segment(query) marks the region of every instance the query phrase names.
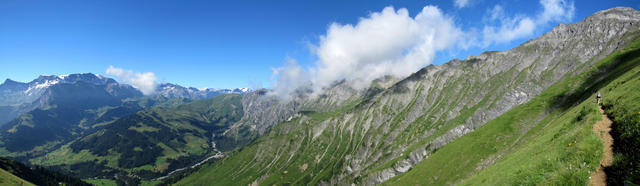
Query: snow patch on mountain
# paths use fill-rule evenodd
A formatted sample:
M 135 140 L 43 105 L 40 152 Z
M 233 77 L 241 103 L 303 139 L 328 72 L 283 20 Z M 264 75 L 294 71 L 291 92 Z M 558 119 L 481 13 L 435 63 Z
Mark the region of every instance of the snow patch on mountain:
M 61 82 L 60 79 L 55 79 L 51 80 L 45 80 L 45 82 L 34 84 L 36 85 L 30 85 L 28 89 L 24 91 L 25 94 L 30 95 L 32 94 L 32 91 L 42 89 L 47 88 L 53 85 L 57 84 Z
M 194 99 L 205 99 L 213 97 L 219 94 L 245 94 L 251 91 L 250 89 L 245 87 L 246 88 L 225 89 L 203 88 L 185 87 L 178 85 L 169 83 L 166 83 L 159 85 L 156 91 L 156 95 L 170 98 L 174 98 L 178 97 Z

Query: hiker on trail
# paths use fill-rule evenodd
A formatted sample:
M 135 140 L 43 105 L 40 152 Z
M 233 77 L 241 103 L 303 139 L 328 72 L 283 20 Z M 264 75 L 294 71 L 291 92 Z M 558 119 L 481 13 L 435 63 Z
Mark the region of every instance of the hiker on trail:
M 597 98 L 596 96 L 597 100 L 597 103 L 599 106 L 600 102 L 601 96 L 600 92 L 597 92 Z

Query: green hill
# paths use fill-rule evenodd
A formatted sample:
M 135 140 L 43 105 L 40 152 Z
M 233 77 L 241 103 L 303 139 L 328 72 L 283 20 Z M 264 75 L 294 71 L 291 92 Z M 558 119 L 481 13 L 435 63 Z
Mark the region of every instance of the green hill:
M 384 183 L 388 185 L 413 185 L 417 184 L 438 185 L 452 184 L 475 185 L 587 185 L 590 174 L 599 167 L 602 151 L 602 143 L 592 131 L 593 124 L 601 119 L 595 100 L 595 91 L 601 91 L 605 97 L 603 104 L 610 116 L 628 117 L 629 138 L 636 140 L 640 137 L 637 132 L 640 119 L 634 111 L 640 110 L 636 100 L 640 100 L 638 92 L 640 88 L 640 41 L 636 41 L 629 47 L 595 63 L 595 67 L 579 75 L 557 83 L 529 102 L 517 107 L 480 128 L 443 147 L 408 172 Z M 627 157 L 633 155 L 624 153 L 615 161 L 622 164 L 631 162 Z M 629 148 L 638 143 L 615 140 L 614 144 Z M 631 123 L 635 123 L 635 127 L 630 127 Z M 614 176 L 611 180 L 620 179 Z
M 2 169 L 0 169 L 0 185 L 27 185 L 25 186 L 35 185 L 18 177 Z
M 129 177 L 132 181 L 136 181 L 140 178 L 149 179 L 162 176 L 171 170 L 190 166 L 194 163 L 219 152 L 213 145 L 226 142 L 217 140 L 215 136 L 220 134 L 232 124 L 240 119 L 243 115 L 241 100 L 242 95 L 232 94 L 230 95 L 219 95 L 211 99 L 195 101 L 173 107 L 158 107 L 141 111 L 135 114 L 121 118 L 88 135 L 73 141 L 52 152 L 40 157 L 32 159 L 31 163 L 64 170 L 83 178 L 100 178 L 113 179 L 118 176 L 122 179 Z
M 120 118 L 128 115 L 135 114 L 136 112 L 154 107 L 171 107 L 191 100 L 177 98 L 169 99 L 160 97 L 156 98 L 144 97 L 120 99 L 102 95 L 94 95 L 87 98 L 68 96 L 62 98 L 55 96 L 49 96 L 48 106 L 30 111 L 18 117 L 5 125 L 0 127 L 0 151 L 4 156 L 13 157 L 20 160 L 29 159 L 43 155 L 58 148 L 64 144 L 88 134 L 107 125 Z M 62 94 L 66 93 L 53 91 L 60 89 L 67 91 L 63 88 L 56 87 L 51 89 L 52 95 Z M 94 94 L 82 92 L 77 94 Z M 101 101 L 110 103 L 102 105 Z M 81 90 L 85 87 L 74 87 Z M 76 104 L 72 102 L 80 102 L 83 104 Z

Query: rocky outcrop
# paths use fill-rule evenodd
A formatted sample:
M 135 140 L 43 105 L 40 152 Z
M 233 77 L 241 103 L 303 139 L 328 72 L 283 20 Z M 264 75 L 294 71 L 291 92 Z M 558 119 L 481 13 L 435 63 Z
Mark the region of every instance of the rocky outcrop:
M 263 89 L 244 94 L 242 102 L 245 114 L 243 118 L 224 133 L 223 137 L 235 142 L 232 146 L 221 147 L 226 150 L 231 150 L 228 148 L 236 148 L 241 147 L 267 132 L 275 125 L 282 122 L 287 121 L 300 116 L 299 112 L 324 112 L 338 108 L 347 103 L 355 102 L 363 93 L 352 88 L 343 82 L 335 84 L 331 87 L 324 90 L 323 94 L 316 97 L 311 97 L 303 93 L 299 94 L 291 100 L 285 101 L 280 100 L 278 96 L 274 95 L 267 89 Z

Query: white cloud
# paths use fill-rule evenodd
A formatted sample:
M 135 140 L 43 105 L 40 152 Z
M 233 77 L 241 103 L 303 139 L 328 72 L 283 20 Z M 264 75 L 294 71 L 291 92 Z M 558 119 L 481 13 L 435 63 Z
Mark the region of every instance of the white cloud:
M 507 17 L 502 6 L 496 5 L 491 9 L 488 10 L 484 20 L 486 25 L 484 27 L 482 31 L 482 46 L 485 47 L 495 43 L 507 43 L 517 39 L 519 39 L 533 35 L 536 30 L 536 28 L 544 26 L 552 22 L 565 21 L 569 21 L 573 18 L 575 10 L 573 2 L 566 0 L 541 0 L 539 2 L 542 6 L 542 10 L 534 17 L 519 15 L 511 17 Z
M 546 24 L 553 21 L 569 21 L 573 18 L 575 10 L 574 4 L 572 1 L 562 0 L 541 0 L 540 3 L 543 7 L 543 12 L 539 15 L 537 20 L 539 24 Z
M 497 20 L 504 17 L 504 10 L 502 6 L 500 5 L 495 5 L 494 7 L 487 12 L 488 16 L 488 21 L 492 21 Z M 485 21 L 487 21 L 486 19 Z
M 516 17 L 512 18 L 501 18 L 499 26 L 491 26 L 489 25 L 485 26 L 482 32 L 484 41 L 483 45 L 487 46 L 494 43 L 506 43 L 511 41 L 517 39 L 532 35 L 536 27 L 535 21 L 528 17 Z
M 354 88 L 361 89 L 368 87 L 371 81 L 385 75 L 393 75 L 399 77 L 404 77 L 431 63 L 437 51 L 443 50 L 452 47 L 463 32 L 455 26 L 453 20 L 444 14 L 436 6 L 426 6 L 420 13 L 413 18 L 409 16 L 408 10 L 403 8 L 396 11 L 393 7 L 386 7 L 380 12 L 371 13 L 368 17 L 361 18 L 356 25 L 332 23 L 328 29 L 326 35 L 321 36 L 319 45 L 311 47 L 318 59 L 314 67 L 304 70 L 292 60 L 287 60 L 285 66 L 274 70 L 277 80 L 274 84 L 274 91 L 279 94 L 284 94 L 288 96 L 298 87 L 310 81 L 314 92 L 318 93 L 321 89 L 329 86 L 337 80 L 344 79 Z
M 112 66 L 108 66 L 110 67 L 106 70 L 106 74 L 112 75 L 117 77 L 121 81 L 125 83 L 130 84 L 134 87 L 140 90 L 143 94 L 147 95 L 152 94 L 155 92 L 157 85 L 157 81 L 156 83 L 157 78 L 153 72 L 146 72 L 142 73 L 136 72 L 135 73 L 130 70 L 125 70 L 121 68 L 116 68 Z
M 273 94 L 277 95 L 286 100 L 290 100 L 291 97 L 294 91 L 309 81 L 309 76 L 306 71 L 301 68 L 298 64 L 296 60 L 291 58 L 286 58 L 284 67 L 276 68 L 272 68 L 272 72 L 273 90 Z
M 470 1 L 471 0 L 454 0 L 454 6 L 457 8 L 463 8 L 469 5 Z

